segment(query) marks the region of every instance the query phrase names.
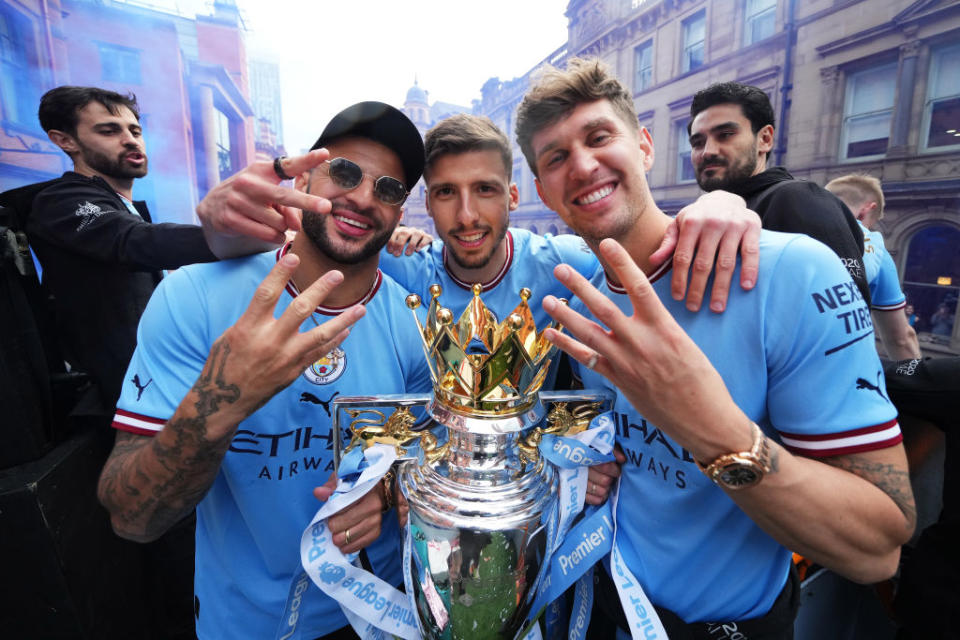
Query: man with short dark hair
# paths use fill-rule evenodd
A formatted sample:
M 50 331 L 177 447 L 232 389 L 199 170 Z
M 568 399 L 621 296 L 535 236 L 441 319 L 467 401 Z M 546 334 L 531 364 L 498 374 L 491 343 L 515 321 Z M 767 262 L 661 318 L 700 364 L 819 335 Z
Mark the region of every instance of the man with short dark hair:
M 876 330 L 890 359 L 902 360 L 922 357 L 916 333 L 907 320 L 904 310 L 906 303 L 895 264 L 886 249 L 882 232 L 874 229 L 884 213 L 884 198 L 880 181 L 871 175 L 849 174 L 830 181 L 824 188 L 839 198 L 850 210 L 861 225 L 864 236 L 864 267 L 871 294 L 871 316 Z
M 379 102 L 364 102 L 346 108 L 328 123 L 310 154 L 254 164 L 212 190 L 202 205 L 213 209 L 257 193 L 245 202 L 283 216 L 293 205 L 302 208 L 302 230 L 283 248 L 235 260 L 185 267 L 165 278 L 145 311 L 126 379 L 125 383 L 114 420 L 117 440 L 101 476 L 98 494 L 118 535 L 141 542 L 155 538 L 196 507 L 197 515 L 196 593 L 198 638 L 212 638 L 356 638 L 338 604 L 304 580 L 293 583 L 301 565 L 297 542 L 319 505 L 334 493 L 331 400 L 340 396 L 423 392 L 430 388 L 430 376 L 417 329 L 404 302 L 406 291 L 378 269 L 379 253 L 400 219 L 402 202 L 422 174 L 423 144 L 416 127 L 400 111 Z M 374 573 L 395 585 L 401 584 L 396 518 L 380 518 L 392 495 L 378 482 L 371 491 L 326 522 L 334 544 L 347 554 L 366 548 Z M 277 188 L 286 179 L 294 179 L 295 190 Z
M 127 365 L 135 345 L 138 319 L 164 271 L 189 264 L 216 260 L 198 226 L 166 223 L 154 225 L 144 202 L 133 202 L 133 182 L 147 174 L 148 163 L 136 98 L 93 87 L 60 86 L 43 94 L 38 117 L 49 138 L 70 157 L 75 168 L 54 181 L 21 189 L 38 192 L 20 215 L 25 216 L 27 236 L 43 270 L 43 287 L 53 295 L 57 331 L 64 357 L 73 368 L 90 374 L 97 391 L 88 395 L 77 413 L 110 419 Z
M 594 599 L 605 615 L 593 617 L 644 637 L 664 637 L 653 620 L 659 618 L 670 637 L 713 638 L 722 626 L 756 640 L 791 637 L 799 589 L 791 571 L 791 549 L 856 581 L 871 582 L 894 574 L 901 546 L 914 530 L 915 510 L 895 410 L 884 393 L 880 364 L 862 319 L 868 312 L 844 268 L 829 249 L 803 235 L 761 232 L 759 281 L 753 290 L 731 289 L 729 309 L 722 314 L 693 313 L 672 298 L 665 278 L 670 264 L 658 265 L 649 259 L 669 226 L 669 217 L 657 207 L 645 178 L 655 158 L 652 138 L 631 113 L 632 96 L 600 61 L 573 59 L 563 71 L 551 68 L 535 79 L 517 111 L 517 134 L 544 203 L 582 236 L 604 266 L 590 282 L 563 264 L 553 273 L 577 298 L 568 306 L 549 296 L 542 305 L 570 333 L 548 330 L 546 337 L 576 359 L 585 386 L 606 388 L 617 395 L 613 409 L 617 440 L 627 457 L 614 498 L 614 539 L 605 590 Z M 592 630 L 596 637 L 613 637 L 614 629 Z
M 869 291 L 863 265 L 863 234 L 852 215 L 839 200 L 815 183 L 795 179 L 783 167 L 769 167 L 769 154 L 774 144 L 774 113 L 768 97 L 760 88 L 735 82 L 725 82 L 712 85 L 696 93 L 691 104 L 689 129 L 692 159 L 698 184 L 707 192 L 722 189 L 741 195 L 749 207 L 760 215 L 764 229 L 805 234 L 823 242 L 841 258 L 864 299 L 869 301 Z

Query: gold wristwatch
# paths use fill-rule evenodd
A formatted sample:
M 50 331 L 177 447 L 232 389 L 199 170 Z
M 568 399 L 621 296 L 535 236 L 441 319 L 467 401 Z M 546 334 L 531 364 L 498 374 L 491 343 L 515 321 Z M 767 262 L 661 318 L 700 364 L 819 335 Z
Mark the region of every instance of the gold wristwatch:
M 725 454 L 720 456 L 707 465 L 697 462 L 698 467 L 715 483 L 722 488 L 730 490 L 737 490 L 757 485 L 770 470 L 769 462 L 770 454 L 769 440 L 759 427 L 753 423 L 754 441 L 752 448 L 748 451 Z

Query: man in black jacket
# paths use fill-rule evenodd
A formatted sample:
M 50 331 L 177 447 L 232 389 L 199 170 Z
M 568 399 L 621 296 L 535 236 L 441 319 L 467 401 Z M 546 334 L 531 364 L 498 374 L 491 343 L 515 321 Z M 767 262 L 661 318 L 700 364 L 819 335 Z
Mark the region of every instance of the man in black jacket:
M 748 207 L 760 215 L 763 228 L 777 231 L 806 234 L 826 244 L 840 257 L 867 303 L 870 297 L 863 264 L 863 235 L 853 215 L 839 199 L 815 183 L 795 179 L 782 167 L 767 167 L 768 157 L 774 142 L 774 114 L 768 96 L 759 88 L 734 82 L 726 82 L 713 85 L 695 94 L 691 105 L 689 126 L 691 157 L 699 186 L 707 192 L 721 189 L 738 194 L 745 199 Z
M 44 288 L 53 295 L 57 330 L 63 355 L 73 368 L 89 373 L 99 392 L 85 397 L 78 414 L 111 417 L 126 368 L 136 343 L 136 329 L 141 314 L 164 269 L 215 260 L 198 225 L 153 224 L 144 202 L 132 202 L 133 181 L 146 175 L 148 165 L 135 97 L 97 88 L 61 86 L 46 93 L 40 102 L 39 119 L 48 136 L 72 159 L 75 169 L 48 183 L 20 188 L 23 193 L 7 192 L 5 200 L 20 201 L 20 218 L 25 221 L 28 238 L 42 267 Z M 34 198 L 22 197 L 39 189 Z

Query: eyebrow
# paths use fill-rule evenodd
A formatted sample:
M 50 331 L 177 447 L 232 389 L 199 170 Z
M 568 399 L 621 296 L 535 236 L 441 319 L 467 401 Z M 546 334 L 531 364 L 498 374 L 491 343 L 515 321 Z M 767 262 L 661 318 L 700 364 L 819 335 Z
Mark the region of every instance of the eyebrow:
M 590 130 L 604 126 L 610 125 L 614 121 L 608 117 L 599 117 L 585 123 L 580 130 L 582 132 L 586 132 Z M 536 156 L 537 160 L 544 155 L 555 148 L 560 145 L 559 141 L 555 140 L 544 146 Z

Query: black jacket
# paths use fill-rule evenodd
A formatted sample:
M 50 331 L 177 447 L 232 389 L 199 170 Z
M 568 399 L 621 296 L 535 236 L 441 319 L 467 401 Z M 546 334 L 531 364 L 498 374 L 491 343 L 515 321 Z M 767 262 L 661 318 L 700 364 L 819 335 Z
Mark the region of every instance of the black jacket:
M 176 268 L 187 264 L 217 260 L 207 246 L 200 226 L 178 224 L 152 224 L 144 202 L 133 203 L 140 216 L 129 211 L 121 198 L 103 179 L 69 172 L 43 188 L 32 200 L 32 207 L 21 208 L 29 241 L 43 269 L 43 287 L 53 298 L 55 324 L 64 358 L 76 369 L 87 372 L 99 387 L 102 413 L 112 414 L 127 366 L 136 344 L 136 327 L 149 298 L 162 276 L 161 270 Z
M 870 301 L 869 288 L 862 259 L 863 255 L 864 239 L 861 228 L 847 206 L 835 196 L 815 183 L 796 179 L 781 167 L 773 167 L 761 173 L 727 188 L 745 199 L 748 207 L 759 214 L 764 229 L 809 235 L 829 246 L 841 259 L 868 305 Z

